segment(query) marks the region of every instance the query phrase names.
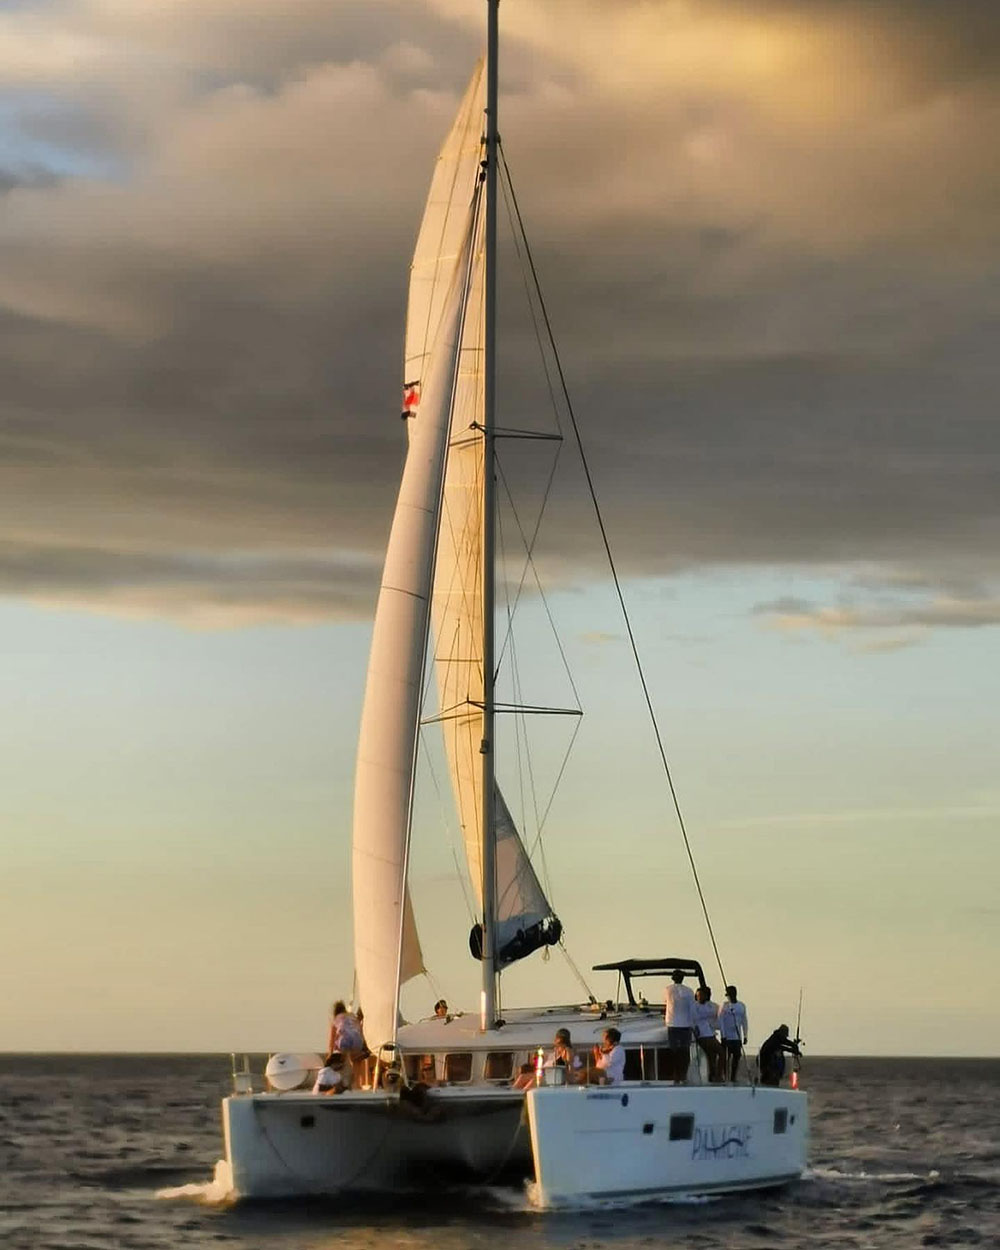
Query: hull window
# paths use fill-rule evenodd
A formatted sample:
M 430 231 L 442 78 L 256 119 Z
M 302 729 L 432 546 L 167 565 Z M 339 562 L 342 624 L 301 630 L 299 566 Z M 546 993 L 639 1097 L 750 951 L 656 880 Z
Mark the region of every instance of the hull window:
M 484 1075 L 486 1080 L 505 1081 L 512 1079 L 514 1057 L 512 1052 L 490 1052 L 486 1055 Z
M 444 1080 L 449 1083 L 469 1083 L 472 1078 L 472 1052 L 446 1054 L 444 1068 Z
M 693 1114 L 679 1114 L 670 1116 L 669 1141 L 689 1140 L 693 1139 L 694 1119 Z

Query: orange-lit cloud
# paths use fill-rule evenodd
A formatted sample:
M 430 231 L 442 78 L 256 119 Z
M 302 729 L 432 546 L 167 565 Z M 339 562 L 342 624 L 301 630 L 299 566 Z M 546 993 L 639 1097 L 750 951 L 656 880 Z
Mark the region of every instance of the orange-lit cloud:
M 919 567 L 936 590 L 957 563 L 997 579 L 996 238 L 1000 180 L 992 155 L 1000 116 L 1000 25 L 993 4 L 962 1 L 942 11 L 919 3 L 664 3 L 504 0 L 504 135 L 618 548 L 632 574 L 709 564 L 770 564 Z M 9 555 L 0 564 L 0 591 L 115 610 L 243 620 L 366 613 L 403 450 L 396 413 L 405 274 L 432 157 L 481 38 L 481 8 L 461 0 L 344 2 L 187 0 L 167 6 L 83 0 L 26 4 L 0 14 L 0 66 L 12 94 L 0 173 L 0 379 L 4 398 L 0 498 Z M 572 482 L 554 536 L 568 577 L 591 564 Z M 519 330 L 509 341 L 504 401 L 513 412 L 533 405 Z M 940 610 L 909 628 L 960 626 L 962 612 Z

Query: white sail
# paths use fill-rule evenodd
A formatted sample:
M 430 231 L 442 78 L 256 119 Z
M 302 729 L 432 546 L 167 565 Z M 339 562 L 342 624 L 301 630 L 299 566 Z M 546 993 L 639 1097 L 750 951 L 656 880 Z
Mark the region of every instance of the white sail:
M 368 1043 L 373 1049 L 396 1037 L 398 985 L 413 970 L 415 932 L 405 892 L 405 865 L 412 781 L 423 678 L 435 544 L 468 266 L 469 209 L 466 205 L 466 250 L 453 261 L 451 282 L 435 340 L 428 355 L 423 398 L 418 416 L 411 422 L 409 447 L 390 535 L 374 624 L 356 766 L 353 848 L 353 892 L 356 975 Z
M 445 745 L 471 880 L 481 908 L 483 821 L 481 746 L 484 734 L 483 606 L 484 392 L 485 327 L 483 239 L 479 229 L 462 335 L 443 494 L 433 604 L 434 656 Z M 552 910 L 543 893 L 509 811 L 498 789 L 496 807 L 496 949 L 502 953 L 518 934 L 552 917 Z M 413 272 L 431 271 L 428 220 L 425 216 Z M 470 149 L 460 145 L 460 136 L 471 132 L 471 122 L 460 115 L 448 143 L 470 161 Z M 472 165 L 455 174 L 452 165 L 444 165 L 459 194 L 469 183 Z M 453 221 L 457 207 L 436 203 L 433 223 Z M 534 943 L 498 960 L 500 964 L 512 962 L 541 944 Z
M 424 383 L 428 356 L 433 345 L 457 258 L 467 239 L 469 206 L 481 174 L 484 101 L 483 65 L 481 59 L 473 72 L 452 127 L 438 155 L 411 264 L 404 352 L 404 385 L 403 416 L 411 416 L 417 411 Z

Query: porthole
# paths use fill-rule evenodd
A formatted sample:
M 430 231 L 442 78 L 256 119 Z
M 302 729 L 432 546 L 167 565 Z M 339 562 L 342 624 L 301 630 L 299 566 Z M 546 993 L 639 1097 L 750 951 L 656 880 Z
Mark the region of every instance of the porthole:
M 694 1119 L 694 1114 L 676 1114 L 671 1116 L 669 1130 L 669 1141 L 689 1140 L 693 1139 Z

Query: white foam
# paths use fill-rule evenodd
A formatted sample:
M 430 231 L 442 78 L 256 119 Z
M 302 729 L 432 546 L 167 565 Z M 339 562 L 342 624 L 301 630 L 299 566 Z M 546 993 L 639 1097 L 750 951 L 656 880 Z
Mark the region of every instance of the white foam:
M 721 1195 L 664 1194 L 660 1195 L 647 1193 L 627 1196 L 607 1197 L 579 1195 L 568 1201 L 561 1201 L 554 1209 L 562 1212 L 618 1210 L 647 1205 L 702 1205 L 718 1201 Z M 539 1203 L 536 1182 L 527 1182 L 525 1188 L 525 1198 L 530 1209 L 539 1209 Z
M 923 1181 L 936 1179 L 940 1173 L 934 1169 L 925 1175 L 906 1171 L 902 1172 L 888 1172 L 844 1171 L 839 1169 L 815 1167 L 807 1169 L 802 1179 L 811 1180 L 859 1181 L 864 1183 L 879 1182 Z
M 230 1201 L 233 1195 L 233 1187 L 231 1170 L 226 1160 L 219 1160 L 215 1166 L 213 1177 L 211 1181 L 164 1188 L 156 1191 L 155 1198 L 160 1199 L 189 1199 L 207 1205 L 217 1205 Z

